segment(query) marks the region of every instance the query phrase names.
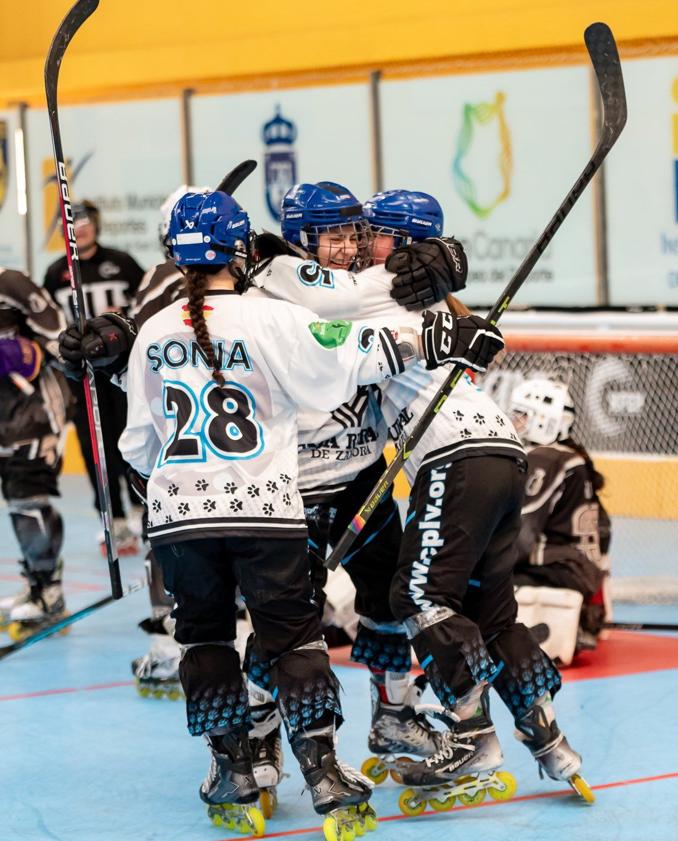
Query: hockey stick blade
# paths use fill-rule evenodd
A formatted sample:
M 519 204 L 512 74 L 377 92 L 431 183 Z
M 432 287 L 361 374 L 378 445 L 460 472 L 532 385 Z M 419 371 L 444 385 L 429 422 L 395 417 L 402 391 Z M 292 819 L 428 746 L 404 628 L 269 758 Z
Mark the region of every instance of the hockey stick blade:
M 225 193 L 232 196 L 235 191 L 252 172 L 256 169 L 258 164 L 255 160 L 248 159 L 238 165 L 228 173 L 224 177 L 216 189 L 216 191 Z
M 45 627 L 23 639 L 6 646 L 0 647 L 0 660 L 10 655 L 35 644 L 48 637 L 60 632 L 65 628 L 85 618 L 99 609 L 115 601 L 113 595 L 109 595 L 71 614 L 56 622 Z M 139 579 L 124 590 L 120 598 L 124 597 L 143 588 L 146 584 L 145 579 Z
M 626 102 L 621 67 L 614 37 L 605 23 L 594 23 L 585 30 L 585 41 L 595 73 L 603 106 L 603 119 L 600 138 L 591 158 L 540 236 L 525 257 L 487 317 L 491 324 L 496 325 L 541 256 L 614 145 L 626 123 Z M 443 383 L 365 502 L 353 519 L 326 561 L 328 569 L 335 569 L 393 483 L 397 474 L 463 375 L 465 368 L 457 364 Z
M 45 63 L 44 76 L 49 124 L 53 148 L 56 173 L 56 182 L 72 296 L 72 304 L 76 323 L 84 335 L 86 315 L 78 253 L 65 157 L 63 152 L 58 115 L 58 81 L 60 68 L 67 48 L 77 31 L 98 7 L 99 0 L 78 0 L 69 11 L 61 23 L 51 43 Z M 118 557 L 112 532 L 113 521 L 99 408 L 92 365 L 87 361 L 84 388 L 88 422 L 90 430 L 97 485 L 113 598 L 120 599 L 123 595 Z

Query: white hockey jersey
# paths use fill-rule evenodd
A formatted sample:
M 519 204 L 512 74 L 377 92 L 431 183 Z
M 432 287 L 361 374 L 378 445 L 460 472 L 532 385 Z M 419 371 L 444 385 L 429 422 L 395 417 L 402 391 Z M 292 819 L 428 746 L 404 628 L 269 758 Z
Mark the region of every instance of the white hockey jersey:
M 404 370 L 392 333 L 385 326 L 319 321 L 313 312 L 286 303 L 215 291 L 207 295 L 204 308 L 215 352 L 226 379 L 225 388 L 218 388 L 193 332 L 186 299 L 180 298 L 144 322 L 132 350 L 127 376 L 128 422 L 119 444 L 123 458 L 144 476 L 148 476 L 148 534 L 154 543 L 164 543 L 201 536 L 278 534 L 296 536 L 306 534 L 303 507 L 297 486 L 297 406 L 328 411 L 355 394 L 361 385 L 382 381 Z
M 315 263 L 285 256 L 276 258 L 254 281 L 271 296 L 296 303 L 304 302 L 323 318 L 339 317 L 360 320 L 380 320 L 421 329 L 421 314 L 401 308 L 390 295 L 393 276 L 382 266 L 375 266 L 358 274 L 321 268 Z M 465 374 L 418 444 L 413 454 L 404 464 L 408 480 L 412 483 L 422 463 L 427 467 L 471 455 L 507 455 L 526 460 L 526 454 L 509 419 L 483 391 Z M 381 408 L 392 436 L 398 447 L 413 429 L 449 372 L 447 368 L 428 371 L 422 362 L 390 381 L 385 388 Z M 442 301 L 431 309 L 447 311 L 447 304 Z

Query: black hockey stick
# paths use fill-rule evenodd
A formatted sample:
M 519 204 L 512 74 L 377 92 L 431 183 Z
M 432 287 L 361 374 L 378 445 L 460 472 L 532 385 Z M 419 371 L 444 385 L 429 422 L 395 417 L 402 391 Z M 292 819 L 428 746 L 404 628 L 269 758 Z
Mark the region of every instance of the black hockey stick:
M 56 622 L 44 627 L 23 639 L 6 646 L 0 647 L 0 660 L 14 653 L 37 643 L 44 639 L 85 618 L 94 612 L 116 600 L 113 595 L 109 595 L 71 614 Z M 127 587 L 121 594 L 119 599 L 143 588 L 146 584 L 145 579 L 140 579 Z
M 595 23 L 586 28 L 584 38 L 597 80 L 603 107 L 603 119 L 600 139 L 590 160 L 539 238 L 525 257 L 487 317 L 491 325 L 496 325 L 571 210 L 617 140 L 626 122 L 627 111 L 621 67 L 614 38 L 608 26 L 603 23 Z M 396 455 L 326 561 L 328 569 L 336 568 L 392 484 L 397 474 L 461 378 L 465 369 L 463 365 L 456 364 L 447 378 Z
M 74 223 L 65 160 L 62 147 L 58 115 L 57 92 L 60 67 L 67 48 L 75 33 L 97 8 L 99 0 L 78 0 L 63 19 L 50 46 L 45 65 L 44 76 L 49 121 L 54 153 L 58 194 L 72 295 L 72 306 L 81 334 L 84 334 L 86 317 Z M 112 594 L 112 598 L 119 599 L 123 595 L 117 551 L 112 533 L 112 513 L 99 408 L 94 377 L 94 369 L 89 361 L 85 359 L 86 367 L 85 398 L 95 466 L 99 502 L 104 532 Z
M 216 188 L 216 191 L 223 192 L 231 196 L 242 183 L 257 167 L 257 162 L 251 159 L 247 159 L 228 172 Z

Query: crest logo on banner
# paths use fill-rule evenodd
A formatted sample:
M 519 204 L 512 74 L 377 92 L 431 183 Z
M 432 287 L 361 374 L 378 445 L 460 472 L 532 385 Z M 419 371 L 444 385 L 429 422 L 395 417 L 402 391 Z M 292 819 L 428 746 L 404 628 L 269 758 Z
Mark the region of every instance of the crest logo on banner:
M 269 212 L 274 220 L 280 222 L 280 205 L 285 194 L 296 182 L 296 154 L 294 148 L 294 144 L 297 137 L 297 130 L 295 124 L 282 116 L 280 107 L 278 104 L 274 118 L 265 123 L 262 129 L 262 137 L 266 147 L 264 168 L 266 189 L 266 201 Z
M 43 223 L 44 238 L 43 238 L 42 249 L 49 252 L 63 252 L 64 246 L 61 230 L 61 217 L 55 169 L 54 158 L 42 159 L 42 179 Z M 69 186 L 71 190 L 71 201 L 73 201 L 73 186 L 82 169 L 92 156 L 94 152 L 90 152 L 83 157 L 81 161 L 74 166 L 71 159 L 66 159 L 66 170 Z
M 7 194 L 9 175 L 9 168 L 8 147 L 7 132 L 8 124 L 3 119 L 0 123 L 0 211 L 4 204 Z
M 675 220 L 678 224 L 678 113 L 673 113 L 672 120 L 673 136 L 672 141 L 674 178 Z M 676 106 L 678 109 L 678 76 L 673 81 L 672 89 L 673 99 Z
M 456 191 L 472 212 L 481 219 L 487 218 L 499 204 L 506 200 L 510 193 L 513 159 L 510 133 L 504 112 L 505 94 L 497 91 L 493 102 L 486 102 L 475 104 L 465 103 L 463 110 L 462 125 L 458 136 L 456 153 L 453 164 L 453 177 Z M 477 153 L 477 148 L 482 144 L 484 149 L 487 142 L 486 134 L 489 130 L 496 131 L 495 136 L 498 140 L 498 153 L 495 158 L 496 168 L 487 154 L 483 152 L 484 162 L 482 167 L 483 187 L 479 187 L 480 170 L 474 182 L 469 173 L 469 158 Z

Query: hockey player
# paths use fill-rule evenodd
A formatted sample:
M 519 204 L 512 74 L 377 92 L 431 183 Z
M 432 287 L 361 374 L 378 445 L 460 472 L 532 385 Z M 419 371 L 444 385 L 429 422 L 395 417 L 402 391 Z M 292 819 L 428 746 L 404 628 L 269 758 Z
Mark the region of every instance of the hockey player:
M 70 395 L 63 376 L 50 366 L 57 353 L 57 338 L 65 323 L 62 315 L 46 294 L 21 272 L 0 268 L 0 477 L 3 495 L 7 501 L 12 525 L 21 552 L 20 569 L 25 582 L 24 590 L 17 595 L 0 599 L 0 623 L 7 628 L 14 639 L 19 639 L 66 614 L 62 586 L 63 562 L 61 558 L 63 524 L 61 516 L 50 502 L 50 496 L 59 496 L 58 483 L 62 441 Z
M 404 466 L 413 487 L 397 571 L 391 590 L 391 607 L 396 618 L 403 623 L 433 688 L 447 710 L 448 729 L 441 750 L 421 763 L 412 763 L 401 773 L 404 782 L 429 791 L 405 791 L 401 805 L 409 813 L 423 811 L 427 795 L 450 808 L 458 791 L 467 802 L 478 802 L 489 788 L 494 797 L 511 797 L 515 784 L 509 774 L 503 778 L 494 772 L 503 760 L 488 708 L 488 684 L 490 679 L 513 715 L 519 732 L 545 772 L 556 779 L 567 779 L 586 800 L 593 796 L 578 774 L 582 759 L 569 746 L 555 723 L 551 698 L 561 685 L 558 671 L 524 626 L 515 623 L 516 605 L 511 579 L 526 467 L 526 455 L 506 415 L 465 376 L 447 401 Z M 309 263 L 301 267 L 283 263 L 277 273 L 273 269 L 277 259 L 256 279 L 271 295 L 307 304 L 327 317 L 382 318 L 398 305 L 391 298 L 392 276 L 379 265 L 347 279 L 340 272 Z M 446 374 L 416 366 L 388 383 L 381 407 L 395 437 L 403 441 L 433 398 Z M 482 370 L 501 343 L 500 335 L 478 317 L 458 318 L 442 303 L 427 315 L 446 336 L 440 340 L 468 348 L 466 366 Z M 472 786 L 459 788 L 453 780 L 472 773 Z M 397 268 L 402 259 L 396 250 L 386 268 Z
M 187 301 L 178 300 L 147 321 L 133 347 L 128 372 L 128 425 L 119 443 L 125 459 L 141 474 L 148 477 L 149 537 L 175 601 L 176 639 L 186 647 L 180 666 L 190 733 L 207 735 L 213 763 L 200 792 L 211 814 L 242 832 L 262 832 L 262 818 L 250 804 L 258 797 L 248 739 L 249 709 L 237 654 L 232 650 L 235 584 L 239 585 L 255 626 L 257 659 L 274 662 L 270 678 L 290 742 L 311 791 L 315 810 L 326 815 L 325 836 L 337 839 L 344 827 L 373 828 L 373 812 L 365 805 L 371 792 L 365 780 L 335 759 L 334 731 L 341 718 L 336 679 L 331 672 L 312 595 L 306 557 L 306 528 L 296 482 L 296 403 L 329 408 L 354 393 L 359 384 L 385 379 L 405 369 L 403 357 L 420 351 L 416 330 L 398 329 L 399 345 L 387 327 L 320 322 L 311 311 L 236 295 L 245 280 L 250 220 L 234 200 L 223 193 L 182 197 L 173 212 L 170 230 L 174 259 L 187 270 Z M 421 347 L 451 362 L 432 323 Z
M 594 648 L 605 618 L 604 581 L 608 572 L 606 558 L 609 541 L 609 520 L 598 495 L 604 484 L 604 479 L 594 466 L 586 450 L 570 436 L 576 413 L 567 385 L 543 377 L 525 381 L 515 388 L 511 397 L 510 415 L 520 436 L 528 447 L 528 473 L 518 546 L 518 561 L 515 578 L 519 605 L 530 604 L 534 623 L 545 623 L 551 632 L 544 646 L 567 665 L 578 647 Z
M 124 252 L 101 245 L 98 241 L 100 230 L 100 216 L 97 206 L 86 201 L 73 207 L 75 228 L 86 316 L 90 318 L 106 313 L 124 314 L 143 276 L 143 271 L 133 258 Z M 125 480 L 125 468 L 117 448 L 117 442 L 125 423 L 126 404 L 124 394 L 112 385 L 106 376 L 100 375 L 96 378 L 97 394 L 101 416 L 116 544 L 120 556 L 138 552 L 138 538 L 128 527 L 120 490 Z M 72 392 L 75 399 L 75 412 L 74 421 L 81 449 L 92 487 L 95 491 L 95 506 L 99 507 L 96 491 L 96 477 L 83 388 L 79 383 L 73 383 Z M 73 321 L 69 270 L 65 255 L 49 266 L 45 274 L 44 287 L 65 314 L 69 322 Z M 101 551 L 105 556 L 105 544 L 101 539 Z

